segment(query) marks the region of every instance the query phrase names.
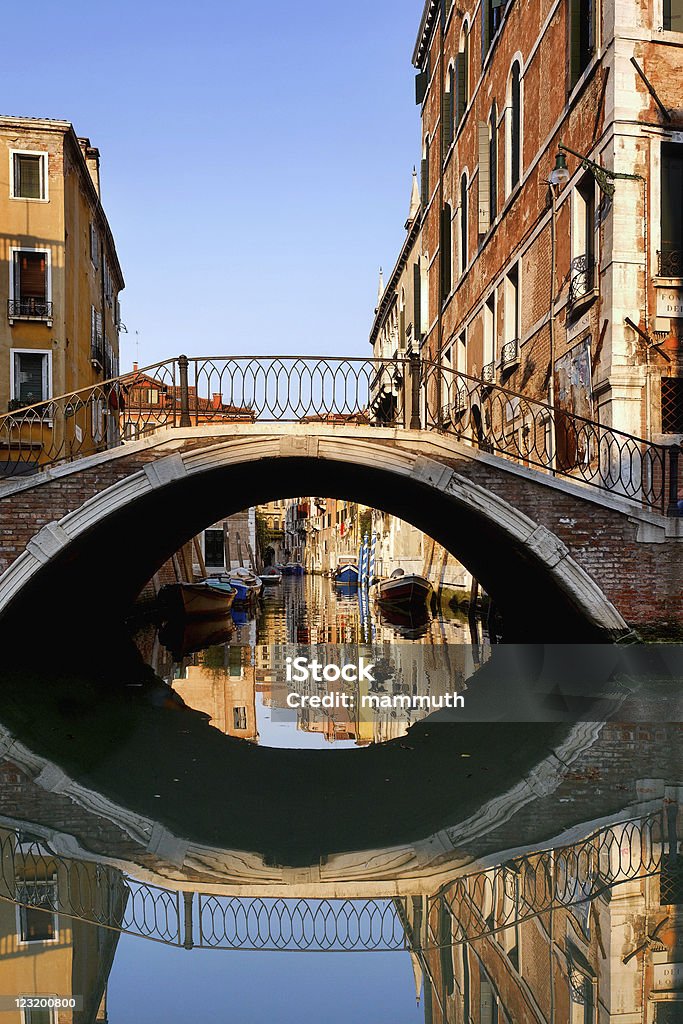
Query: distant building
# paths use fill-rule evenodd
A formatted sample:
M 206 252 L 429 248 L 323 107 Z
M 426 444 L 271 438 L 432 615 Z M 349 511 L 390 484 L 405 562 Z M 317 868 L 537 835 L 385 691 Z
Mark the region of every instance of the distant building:
M 85 138 L 79 138 L 68 121 L 0 116 L 0 148 L 6 154 L 0 161 L 0 218 L 3 228 L 0 275 L 0 301 L 5 312 L 0 333 L 0 405 L 5 412 L 40 403 L 54 396 L 96 384 L 119 373 L 119 294 L 125 285 L 110 227 L 100 201 L 99 151 Z M 103 402 L 93 407 L 91 422 L 78 428 L 92 432 L 95 443 L 116 427 L 116 413 Z M 36 461 L 40 462 L 42 447 L 59 427 L 47 421 L 31 428 Z M 11 459 L 11 438 L 0 458 Z

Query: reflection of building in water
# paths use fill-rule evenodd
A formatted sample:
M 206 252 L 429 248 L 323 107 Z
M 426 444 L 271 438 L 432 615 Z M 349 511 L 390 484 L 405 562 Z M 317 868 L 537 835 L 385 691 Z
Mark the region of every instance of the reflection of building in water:
M 189 707 L 204 712 L 210 716 L 212 726 L 228 735 L 251 741 L 258 741 L 255 700 L 255 670 L 252 664 L 246 663 L 250 649 L 238 646 L 222 645 L 205 650 L 193 657 L 194 664 L 188 664 L 179 669 L 179 677 L 174 679 L 172 684 L 174 689 Z
M 572 847 L 528 854 L 482 872 L 473 883 L 447 889 L 427 907 L 422 899 L 408 901 L 408 930 L 425 974 L 425 1021 L 440 1024 L 509 1024 L 522 1021 L 537 1024 L 605 1024 L 616 1021 L 638 1024 L 675 1024 L 683 1019 L 683 860 L 680 850 L 683 836 L 683 816 L 677 814 L 682 788 L 669 786 L 659 824 L 651 830 L 647 820 L 606 827 L 593 841 L 579 841 Z
M 280 499 L 257 506 L 256 511 L 256 530 L 259 550 L 263 566 L 280 564 L 288 560 L 285 545 L 285 523 L 287 500 Z
M 108 886 L 99 884 L 100 866 L 80 861 L 77 876 L 73 877 L 64 859 L 53 857 L 47 847 L 27 836 L 0 829 L 2 877 L 0 883 L 4 899 L 0 900 L 0 992 L 23 996 L 82 997 L 82 1008 L 9 1010 L 2 1016 L 6 1024 L 91 1024 L 106 1021 L 106 988 L 120 934 L 115 930 L 86 923 L 66 914 L 79 908 L 101 920 L 115 919 L 117 910 L 108 904 L 117 897 Z

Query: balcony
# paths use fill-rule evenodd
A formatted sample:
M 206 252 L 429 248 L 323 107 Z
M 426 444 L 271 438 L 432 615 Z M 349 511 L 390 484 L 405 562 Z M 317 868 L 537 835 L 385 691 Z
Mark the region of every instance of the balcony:
M 481 379 L 484 384 L 492 386 L 496 383 L 495 362 L 491 361 L 482 367 L 481 375 Z
M 53 302 L 31 297 L 21 298 L 8 300 L 8 321 L 11 326 L 15 320 L 25 320 L 45 322 L 48 326 L 52 326 L 53 312 Z
M 568 306 L 571 314 L 589 303 L 596 297 L 595 274 L 595 259 L 592 253 L 586 253 L 571 260 L 571 278 L 568 299 Z
M 660 277 L 673 278 L 679 278 L 683 277 L 683 250 L 677 249 L 667 249 L 665 250 L 657 251 L 657 274 Z
M 520 361 L 520 346 L 519 339 L 515 338 L 504 345 L 501 354 L 501 369 L 504 371 L 510 371 L 519 365 Z

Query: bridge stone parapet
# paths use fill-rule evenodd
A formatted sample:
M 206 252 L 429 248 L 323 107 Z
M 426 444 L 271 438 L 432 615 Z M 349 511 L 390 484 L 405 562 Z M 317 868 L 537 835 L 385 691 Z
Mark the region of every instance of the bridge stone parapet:
M 629 627 L 659 630 L 680 628 L 683 621 L 682 520 L 660 516 L 623 497 L 517 464 L 440 433 L 352 424 L 261 424 L 257 422 L 160 429 L 151 436 L 38 474 L 0 484 L 0 612 L 7 613 L 30 593 L 35 600 L 46 581 L 71 585 L 98 577 L 107 582 L 97 599 L 114 610 L 117 602 L 130 601 L 163 561 L 187 539 L 220 516 L 264 500 L 310 491 L 312 478 L 316 489 L 364 502 L 401 516 L 440 541 L 475 574 L 514 627 L 511 639 L 521 632 L 540 640 L 567 639 L 583 625 L 613 637 L 627 632 Z

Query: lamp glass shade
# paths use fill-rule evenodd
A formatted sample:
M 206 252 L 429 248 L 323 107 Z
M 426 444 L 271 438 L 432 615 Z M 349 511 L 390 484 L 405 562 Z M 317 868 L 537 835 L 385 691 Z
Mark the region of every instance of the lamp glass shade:
M 549 179 L 551 184 L 560 186 L 564 185 L 569 181 L 570 175 L 568 170 L 564 153 L 558 150 L 556 157 L 555 166 L 552 171 Z

